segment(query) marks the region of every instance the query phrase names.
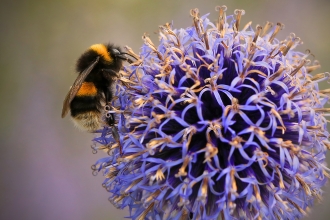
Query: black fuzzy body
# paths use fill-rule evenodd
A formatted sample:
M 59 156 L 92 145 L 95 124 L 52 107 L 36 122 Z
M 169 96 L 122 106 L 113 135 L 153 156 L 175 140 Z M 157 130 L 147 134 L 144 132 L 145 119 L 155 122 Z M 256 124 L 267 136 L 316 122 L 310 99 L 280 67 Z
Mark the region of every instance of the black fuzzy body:
M 71 102 L 70 107 L 71 115 L 77 126 L 89 131 L 95 131 L 102 125 L 102 115 L 104 104 L 108 104 L 112 100 L 113 96 L 111 89 L 123 64 L 121 59 L 118 58 L 112 53 L 113 49 L 121 52 L 119 47 L 116 47 L 111 44 L 106 44 L 105 46 L 112 61 L 107 60 L 104 56 L 91 48 L 82 54 L 78 60 L 76 66 L 76 71 L 80 74 L 92 65 L 99 56 L 99 60 L 83 82 L 88 82 L 93 83 L 97 92 L 94 94 L 77 94 Z M 106 123 L 110 125 L 114 124 L 114 117 L 109 117 Z

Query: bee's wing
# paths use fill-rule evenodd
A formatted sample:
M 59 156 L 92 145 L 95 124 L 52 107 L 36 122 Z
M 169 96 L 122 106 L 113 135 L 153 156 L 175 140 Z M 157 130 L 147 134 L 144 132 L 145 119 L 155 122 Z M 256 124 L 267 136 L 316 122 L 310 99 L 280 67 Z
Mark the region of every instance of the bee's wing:
M 70 104 L 73 99 L 81 87 L 82 83 L 84 82 L 86 78 L 93 69 L 98 62 L 99 61 L 99 57 L 97 57 L 97 59 L 86 69 L 78 76 L 70 89 L 63 103 L 62 113 L 61 115 L 63 119 L 67 113 L 68 113 Z

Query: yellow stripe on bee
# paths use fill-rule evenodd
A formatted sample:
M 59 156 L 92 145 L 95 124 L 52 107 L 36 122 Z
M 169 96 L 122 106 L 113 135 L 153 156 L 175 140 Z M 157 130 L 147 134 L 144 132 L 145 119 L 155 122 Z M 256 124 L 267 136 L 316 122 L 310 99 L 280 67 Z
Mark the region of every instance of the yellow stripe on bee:
M 95 96 L 97 94 L 97 90 L 93 82 L 83 82 L 81 87 L 78 91 L 76 95 L 79 96 Z
M 97 53 L 97 54 L 101 55 L 104 59 L 105 60 L 109 62 L 112 62 L 113 61 L 112 56 L 111 58 L 109 52 L 107 48 L 104 44 L 95 44 L 90 47 L 90 49 L 91 49 Z

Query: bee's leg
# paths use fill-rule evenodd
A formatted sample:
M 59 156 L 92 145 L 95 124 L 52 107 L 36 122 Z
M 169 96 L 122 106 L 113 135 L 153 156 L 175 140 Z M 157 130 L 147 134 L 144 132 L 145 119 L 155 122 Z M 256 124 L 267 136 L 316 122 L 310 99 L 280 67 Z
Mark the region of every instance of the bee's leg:
M 127 59 L 126 61 L 130 64 L 132 64 L 134 61 L 128 58 Z
M 120 154 L 121 156 L 123 152 L 122 151 L 122 146 L 120 142 L 120 137 L 117 126 L 115 124 L 115 120 L 114 115 L 113 113 L 109 113 L 109 115 L 107 112 L 106 118 L 106 122 L 109 127 L 111 127 L 111 132 L 114 139 L 118 145 L 119 147 Z
M 122 149 L 121 143 L 120 142 L 120 138 L 117 127 L 116 126 L 112 126 L 112 135 L 116 142 L 118 143 L 119 147 L 120 155 L 121 155 L 123 154 Z
M 105 109 L 106 113 L 107 111 L 106 116 L 106 121 L 109 126 L 113 126 L 115 123 L 115 118 L 114 113 L 108 113 L 111 109 L 111 101 L 113 97 L 112 93 L 111 92 L 108 88 L 105 88 L 104 91 L 106 92 L 104 92 L 106 104 Z
M 110 127 L 114 126 L 115 121 L 114 114 L 115 113 L 109 113 L 107 112 L 105 116 L 107 116 L 105 118 L 106 124 Z
M 120 155 L 122 155 L 122 147 L 120 142 L 120 138 L 117 127 L 115 124 L 115 117 L 114 113 L 107 113 L 106 118 L 106 122 L 111 128 L 112 135 L 114 139 L 117 143 L 119 147 Z M 104 109 L 107 111 L 108 111 L 112 110 L 110 108 L 112 97 L 112 93 L 109 91 L 111 90 L 106 89 L 105 92 L 105 97 L 108 108 Z

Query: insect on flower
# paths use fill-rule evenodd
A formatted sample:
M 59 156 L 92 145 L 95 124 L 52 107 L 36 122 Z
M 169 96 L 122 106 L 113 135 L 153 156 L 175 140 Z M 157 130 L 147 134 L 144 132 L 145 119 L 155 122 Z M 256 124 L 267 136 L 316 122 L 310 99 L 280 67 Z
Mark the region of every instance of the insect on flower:
M 326 116 L 329 116 L 330 109 L 323 107 L 329 98 L 330 89 L 320 90 L 318 83 L 329 79 L 329 73 L 312 74 L 319 66 L 318 61 L 310 61 L 310 53 L 297 52 L 296 47 L 301 44 L 301 39 L 293 34 L 281 41 L 275 37 L 283 27 L 281 23 L 252 27 L 251 22 L 242 27 L 241 20 L 244 10 L 235 10 L 233 15 L 226 16 L 226 6 L 216 7 L 218 14 L 217 24 L 212 23 L 208 18 L 209 14 L 200 17 L 198 9 L 190 10 L 194 25 L 184 29 L 174 29 L 172 24 L 161 25 L 159 31 L 159 46 L 155 45 L 147 35 L 143 36 L 144 43 L 139 56 L 127 47 L 129 54 L 137 58 L 136 62 L 126 65 L 121 73 L 122 77 L 116 84 L 116 95 L 118 99 L 112 101 L 112 105 L 117 109 L 118 131 L 123 149 L 121 155 L 113 137 L 106 129 L 95 139 L 94 150 L 105 149 L 109 151 L 109 156 L 99 160 L 92 167 L 95 172 L 103 171 L 106 178 L 103 185 L 111 194 L 110 201 L 118 208 L 130 207 L 130 219 L 292 219 L 302 218 L 313 204 L 315 199 L 321 199 L 322 188 L 329 177 L 329 170 L 325 165 L 325 155 L 330 146 Z
M 90 132 L 93 132 L 99 129 L 103 123 L 104 124 L 112 127 L 112 134 L 119 143 L 119 139 L 117 129 L 114 125 L 114 114 L 110 112 L 110 106 L 108 105 L 113 98 L 113 93 L 112 89 L 117 73 L 122 67 L 124 60 L 131 62 L 133 62 L 125 56 L 126 53 L 121 52 L 119 47 L 116 47 L 111 44 L 94 44 L 86 51 L 81 55 L 77 62 L 76 69 L 79 74 L 73 85 L 70 89 L 64 101 L 62 111 L 62 119 L 70 110 L 73 121 L 77 127 Z M 103 103 L 106 111 L 108 112 L 105 116 L 107 122 L 102 122 Z

